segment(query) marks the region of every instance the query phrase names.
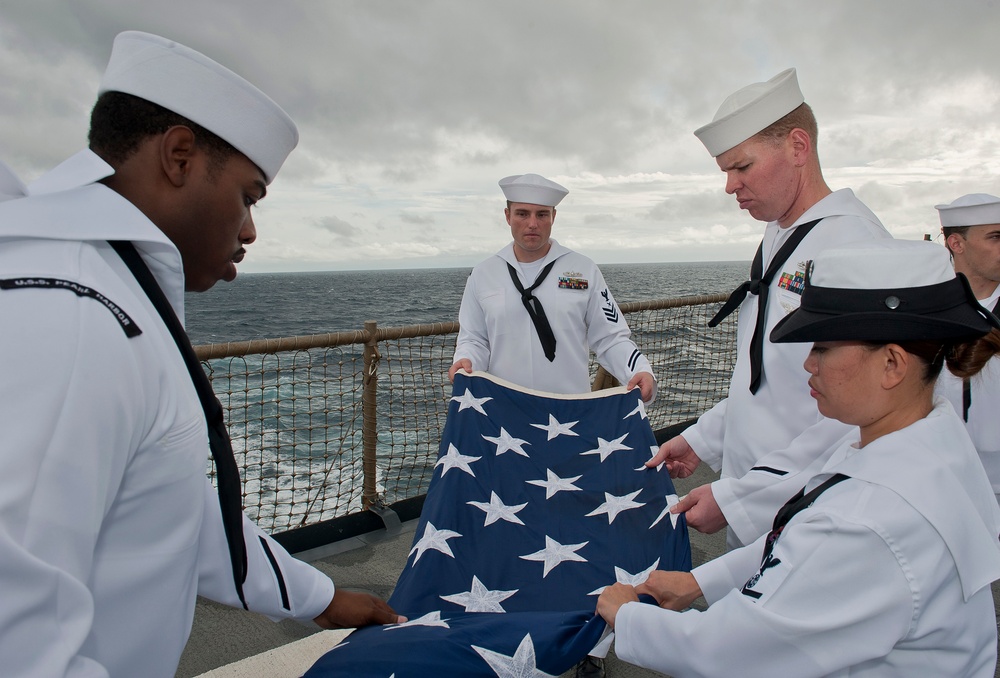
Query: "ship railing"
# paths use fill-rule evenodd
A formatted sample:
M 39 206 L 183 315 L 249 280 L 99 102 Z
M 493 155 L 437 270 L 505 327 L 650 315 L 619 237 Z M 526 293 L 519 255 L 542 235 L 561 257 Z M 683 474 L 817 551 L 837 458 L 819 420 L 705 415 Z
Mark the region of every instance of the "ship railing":
M 447 378 L 459 326 L 456 321 L 385 328 L 369 320 L 362 329 L 336 333 L 200 345 L 195 349 L 226 412 L 226 418 L 243 479 L 244 506 L 249 516 L 294 552 L 418 515 L 432 475 L 452 390 Z M 626 316 L 636 343 L 650 360 L 658 380 L 658 396 L 647 412 L 654 430 L 690 421 L 725 397 L 733 365 L 735 341 L 734 315 L 712 330 L 706 323 L 726 295 L 718 294 L 622 303 L 619 308 Z M 616 381 L 591 359 L 594 390 L 615 385 Z

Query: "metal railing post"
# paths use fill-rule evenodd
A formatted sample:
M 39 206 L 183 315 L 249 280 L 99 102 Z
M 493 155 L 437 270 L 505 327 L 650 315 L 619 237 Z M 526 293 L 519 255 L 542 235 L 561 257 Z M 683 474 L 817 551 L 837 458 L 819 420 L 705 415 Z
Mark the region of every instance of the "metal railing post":
M 362 401 L 362 434 L 363 476 L 362 507 L 366 510 L 377 502 L 376 470 L 378 433 L 377 428 L 377 394 L 379 353 L 377 343 L 377 322 L 373 320 L 365 321 L 364 327 L 368 337 L 364 347 L 363 358 L 364 371 Z

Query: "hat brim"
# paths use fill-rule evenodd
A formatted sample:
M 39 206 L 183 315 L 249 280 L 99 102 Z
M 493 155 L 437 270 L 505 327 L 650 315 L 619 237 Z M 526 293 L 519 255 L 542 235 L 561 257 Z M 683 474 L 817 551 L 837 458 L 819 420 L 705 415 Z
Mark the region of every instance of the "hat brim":
M 770 340 L 775 343 L 831 341 L 859 341 L 892 342 L 920 340 L 962 340 L 980 337 L 989 332 L 991 325 L 983 318 L 975 314 L 954 314 L 962 317 L 948 318 L 941 315 L 931 318 L 924 316 L 888 312 L 882 313 L 829 314 L 809 311 L 799 308 L 778 322 L 770 334 Z
M 810 284 L 808 279 L 803 293 L 801 306 L 777 323 L 770 333 L 770 340 L 775 343 L 829 341 L 858 341 L 891 342 L 922 340 L 958 341 L 981 337 L 1000 325 L 1000 321 L 978 303 L 965 276 L 960 274 L 948 281 L 922 287 L 894 289 L 844 289 L 817 287 Z

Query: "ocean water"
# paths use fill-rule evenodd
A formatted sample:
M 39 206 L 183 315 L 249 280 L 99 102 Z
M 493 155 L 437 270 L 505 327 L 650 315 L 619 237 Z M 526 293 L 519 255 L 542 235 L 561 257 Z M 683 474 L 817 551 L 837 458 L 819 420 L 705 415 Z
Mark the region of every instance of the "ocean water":
M 464 284 L 472 268 L 449 268 L 293 273 L 269 273 L 241 274 L 232 284 L 220 283 L 206 293 L 188 293 L 186 297 L 186 327 L 194 345 L 220 342 L 314 334 L 362 329 L 366 320 L 376 320 L 382 327 L 457 320 Z M 618 303 L 692 295 L 728 292 L 745 279 L 749 271 L 749 262 L 698 262 L 692 263 L 608 264 L 600 267 Z

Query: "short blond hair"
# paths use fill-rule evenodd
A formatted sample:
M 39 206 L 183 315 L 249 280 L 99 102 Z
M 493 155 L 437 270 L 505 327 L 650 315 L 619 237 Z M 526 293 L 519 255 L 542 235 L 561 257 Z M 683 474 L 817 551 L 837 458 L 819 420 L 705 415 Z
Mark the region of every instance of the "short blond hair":
M 808 104 L 803 103 L 796 108 L 758 133 L 753 136 L 772 141 L 784 140 L 793 129 L 799 128 L 805 131 L 810 137 L 814 151 L 817 145 L 818 129 L 817 123 L 812 110 Z

